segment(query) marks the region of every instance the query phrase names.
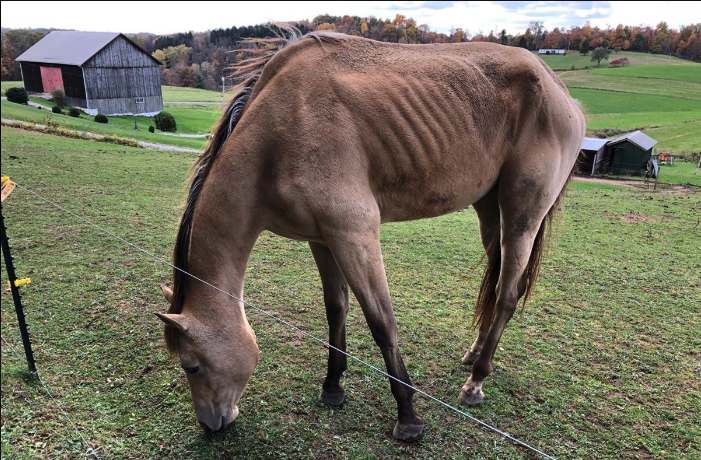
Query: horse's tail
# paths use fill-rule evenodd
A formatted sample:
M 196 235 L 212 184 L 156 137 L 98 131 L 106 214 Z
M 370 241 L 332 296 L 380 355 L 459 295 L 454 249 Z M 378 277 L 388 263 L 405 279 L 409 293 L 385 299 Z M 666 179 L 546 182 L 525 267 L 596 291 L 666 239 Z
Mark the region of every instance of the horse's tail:
M 501 270 L 501 247 L 498 235 L 486 248 L 487 263 L 477 299 L 473 319 L 473 325 L 480 328 L 484 327 L 489 328 L 493 319 L 497 298 L 496 290 Z M 557 198 L 543 220 L 535 238 L 525 274 L 526 285 L 523 300 L 523 306 L 529 298 L 535 285 L 543 258 L 544 252 L 552 236 L 553 219 L 559 210 L 564 199 L 567 186 L 567 182 L 563 187 Z

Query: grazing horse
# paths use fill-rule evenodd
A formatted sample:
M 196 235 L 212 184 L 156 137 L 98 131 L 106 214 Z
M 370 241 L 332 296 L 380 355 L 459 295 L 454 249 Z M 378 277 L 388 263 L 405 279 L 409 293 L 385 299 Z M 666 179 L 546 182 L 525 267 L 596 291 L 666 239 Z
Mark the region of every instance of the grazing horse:
M 461 362 L 473 368 L 459 395 L 460 404 L 471 406 L 483 401 L 482 383 L 491 371 L 494 352 L 520 298 L 527 299 L 536 279 L 548 223 L 574 166 L 586 128 L 582 112 L 558 78 L 540 59 L 523 49 L 488 43 L 413 45 L 388 44 L 351 36 L 315 33 L 303 37 L 294 33 L 277 52 L 244 65 L 250 76 L 227 108 L 195 168 L 174 251 L 174 265 L 242 299 L 247 262 L 258 236 L 264 231 L 308 242 L 320 274 L 329 328 L 329 344 L 345 351 L 349 288 L 356 296 L 391 376 L 410 384 L 397 341 L 396 325 L 380 247 L 380 224 L 440 216 L 472 205 L 477 213 L 481 239 L 487 255 L 487 267 L 477 300 L 474 319 L 479 334 Z M 242 303 L 175 270 L 173 290 L 162 287 L 171 309 L 158 317 L 165 323 L 166 348 L 178 355 L 189 383 L 198 420 L 204 429 L 217 431 L 238 417 L 238 402 L 258 362 L 260 353 Z M 417 439 L 425 425 L 412 406 L 413 389 L 389 379 L 399 412 L 392 435 L 401 440 Z M 334 406 L 344 403 L 344 391 L 340 379 L 347 366 L 345 355 L 331 349 L 320 401 Z

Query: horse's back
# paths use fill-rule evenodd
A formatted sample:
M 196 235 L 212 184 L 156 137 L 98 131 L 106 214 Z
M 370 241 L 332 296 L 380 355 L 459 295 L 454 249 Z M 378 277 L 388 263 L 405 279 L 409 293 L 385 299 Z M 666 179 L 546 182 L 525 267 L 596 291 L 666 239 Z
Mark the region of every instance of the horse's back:
M 578 129 L 561 125 L 579 123 L 566 89 L 538 58 L 525 50 L 492 44 L 396 45 L 354 38 L 334 37 L 321 43 L 307 39 L 280 52 L 266 67 L 251 107 L 275 134 L 271 163 L 277 170 L 282 194 L 302 192 L 348 195 L 363 184 L 377 202 L 383 221 L 407 220 L 440 215 L 471 205 L 495 186 L 504 164 L 510 161 L 526 161 L 536 142 L 568 142 L 554 138 L 572 136 Z

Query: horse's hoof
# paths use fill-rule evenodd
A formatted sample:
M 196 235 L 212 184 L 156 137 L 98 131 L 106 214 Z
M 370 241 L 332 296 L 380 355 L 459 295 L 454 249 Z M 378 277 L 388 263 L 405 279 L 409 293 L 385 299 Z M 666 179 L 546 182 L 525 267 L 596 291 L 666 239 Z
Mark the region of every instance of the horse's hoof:
M 424 429 L 424 425 L 422 421 L 420 424 L 404 424 L 397 422 L 394 427 L 392 435 L 395 439 L 402 441 L 415 441 L 419 439 Z
M 322 392 L 318 399 L 318 403 L 326 404 L 332 406 L 340 406 L 344 403 L 345 397 L 345 393 L 343 390 L 339 392 L 329 392 L 323 389 Z
M 464 356 L 461 361 L 463 365 L 470 366 L 472 366 L 475 362 L 479 356 L 480 352 L 478 351 L 468 350 Z
M 467 389 L 464 386 L 460 393 L 459 400 L 458 400 L 461 405 L 469 407 L 473 407 L 481 404 L 484 399 L 484 395 L 480 387 L 475 387 Z

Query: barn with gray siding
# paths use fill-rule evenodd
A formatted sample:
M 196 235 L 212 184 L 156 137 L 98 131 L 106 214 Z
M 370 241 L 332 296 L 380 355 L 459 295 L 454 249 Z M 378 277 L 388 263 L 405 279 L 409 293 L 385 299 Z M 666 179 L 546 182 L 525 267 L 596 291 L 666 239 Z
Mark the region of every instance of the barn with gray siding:
M 69 105 L 83 108 L 92 113 L 101 113 L 106 115 L 127 114 L 155 114 L 163 109 L 159 62 L 122 33 L 64 31 L 52 31 L 15 60 L 20 63 L 25 90 L 31 93 L 47 93 L 56 88 L 64 89 Z

